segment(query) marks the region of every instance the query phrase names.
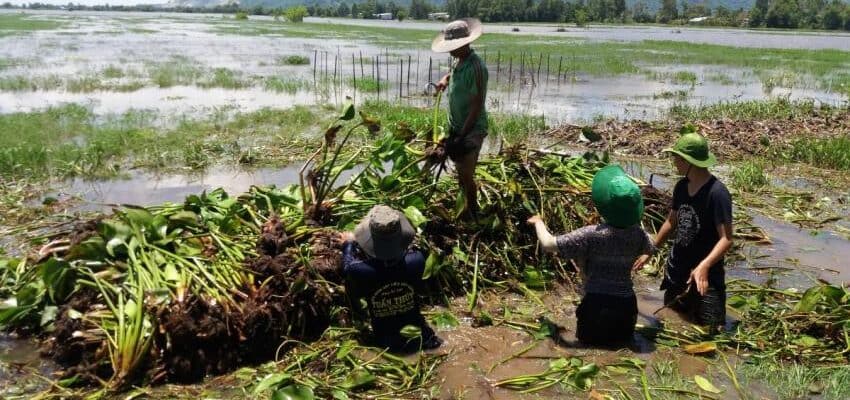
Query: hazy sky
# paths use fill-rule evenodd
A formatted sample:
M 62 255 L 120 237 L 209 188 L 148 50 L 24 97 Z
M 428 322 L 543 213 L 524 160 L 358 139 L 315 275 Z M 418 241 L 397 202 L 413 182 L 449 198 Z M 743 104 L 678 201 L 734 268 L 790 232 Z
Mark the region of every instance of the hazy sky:
M 28 0 L 24 1 L 18 0 L 8 0 L 11 4 L 18 4 L 39 3 L 61 5 L 65 5 L 71 2 L 75 4 L 90 5 L 101 5 L 105 4 L 116 5 L 125 5 L 148 4 L 163 4 L 168 2 L 168 0 Z M 7 0 L 2 0 L 0 3 L 7 1 Z

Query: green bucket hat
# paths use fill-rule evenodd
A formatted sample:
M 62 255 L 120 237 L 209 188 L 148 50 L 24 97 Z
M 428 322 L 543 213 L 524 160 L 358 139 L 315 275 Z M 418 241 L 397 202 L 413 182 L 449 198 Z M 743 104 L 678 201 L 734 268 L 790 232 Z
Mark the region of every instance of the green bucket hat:
M 694 166 L 705 168 L 712 166 L 716 163 L 716 158 L 709 150 L 708 142 L 705 137 L 696 133 L 686 133 L 679 137 L 672 148 L 667 148 L 661 151 L 677 154 Z
M 624 171 L 619 165 L 608 165 L 597 172 L 592 183 L 592 199 L 598 211 L 608 224 L 620 228 L 627 228 L 640 222 L 644 209 L 644 204 L 640 189 L 637 185 Z

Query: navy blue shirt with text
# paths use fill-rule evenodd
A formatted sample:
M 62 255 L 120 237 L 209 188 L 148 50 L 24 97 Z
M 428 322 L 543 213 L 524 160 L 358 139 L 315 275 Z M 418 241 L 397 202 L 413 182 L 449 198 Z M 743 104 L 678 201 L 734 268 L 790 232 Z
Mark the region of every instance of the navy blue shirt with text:
M 422 277 L 425 266 L 425 259 L 421 251 L 409 250 L 402 259 L 391 265 L 377 259 L 365 259 L 357 254 L 361 252 L 356 242 L 345 242 L 343 249 L 343 270 L 346 290 L 350 298 L 355 302 L 365 299 L 371 319 L 371 324 L 377 341 L 380 346 L 398 349 L 406 347 L 408 340 L 400 335 L 400 330 L 407 325 L 418 326 L 422 331 L 422 337 L 427 339 L 434 334 L 422 316 L 417 293 L 421 291 L 423 282 Z

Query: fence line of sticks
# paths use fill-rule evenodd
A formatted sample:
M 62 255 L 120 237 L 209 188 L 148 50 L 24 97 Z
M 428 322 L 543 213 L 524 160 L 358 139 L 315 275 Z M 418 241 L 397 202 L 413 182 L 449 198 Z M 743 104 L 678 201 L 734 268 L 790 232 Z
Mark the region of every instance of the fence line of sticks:
M 387 99 L 394 97 L 399 99 L 430 93 L 434 85 L 451 69 L 452 59 L 448 54 L 444 59 L 428 56 L 427 61 L 417 52 L 415 57 L 411 54 L 392 54 L 387 49 L 374 55 L 364 55 L 362 51 L 343 56 L 338 49 L 335 54 L 330 52 L 314 50 L 312 62 L 313 88 L 318 89 L 320 83 L 331 87 L 335 98 L 341 97 L 341 89 L 345 86 L 352 87 L 355 100 L 358 93 L 374 93 L 380 98 L 385 95 Z M 488 68 L 490 83 L 499 86 L 503 84 L 510 90 L 517 86 L 533 86 L 554 81 L 559 85 L 576 81 L 576 59 L 574 55 L 570 56 L 546 54 L 520 53 L 520 55 L 503 55 L 498 51 L 488 59 L 488 54 L 485 49 L 480 55 Z M 350 62 L 350 73 L 344 73 L 349 67 Z

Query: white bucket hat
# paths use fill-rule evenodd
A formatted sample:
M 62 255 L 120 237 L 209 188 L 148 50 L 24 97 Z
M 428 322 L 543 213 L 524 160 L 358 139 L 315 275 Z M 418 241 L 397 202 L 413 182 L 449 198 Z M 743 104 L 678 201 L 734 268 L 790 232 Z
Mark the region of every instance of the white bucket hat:
M 439 53 L 443 53 L 452 51 L 464 46 L 472 42 L 481 36 L 482 32 L 482 26 L 480 21 L 476 18 L 463 18 L 449 23 L 435 38 L 432 43 L 432 51 Z

